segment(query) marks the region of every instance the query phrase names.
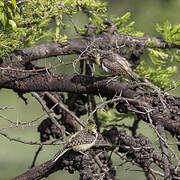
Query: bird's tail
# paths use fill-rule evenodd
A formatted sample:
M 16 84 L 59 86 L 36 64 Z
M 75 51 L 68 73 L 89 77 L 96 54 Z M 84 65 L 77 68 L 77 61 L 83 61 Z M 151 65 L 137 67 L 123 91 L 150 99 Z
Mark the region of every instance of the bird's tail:
M 67 149 L 63 149 L 58 152 L 53 158 L 52 160 L 55 162 L 66 152 L 68 151 L 68 147 Z

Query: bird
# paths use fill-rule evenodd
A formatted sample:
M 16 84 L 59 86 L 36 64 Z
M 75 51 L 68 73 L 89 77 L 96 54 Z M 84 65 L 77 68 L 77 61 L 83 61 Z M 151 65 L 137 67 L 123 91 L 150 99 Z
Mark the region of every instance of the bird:
M 95 122 L 93 120 L 89 120 L 86 126 L 81 130 L 72 135 L 68 140 L 64 146 L 62 150 L 61 150 L 54 156 L 52 160 L 55 162 L 65 153 L 69 150 L 75 150 L 73 151 L 83 152 L 91 148 L 95 143 L 98 136 L 98 132 L 97 131 Z
M 110 73 L 116 76 L 125 75 L 123 76 L 130 77 L 136 81 L 139 82 L 139 81 L 136 74 L 132 71 L 130 63 L 123 57 L 116 53 L 112 52 L 106 52 L 108 53 L 103 53 L 102 57 L 101 55 L 97 53 L 93 56 L 95 57 L 94 60 L 95 64 L 99 67 L 104 71 L 108 73 Z

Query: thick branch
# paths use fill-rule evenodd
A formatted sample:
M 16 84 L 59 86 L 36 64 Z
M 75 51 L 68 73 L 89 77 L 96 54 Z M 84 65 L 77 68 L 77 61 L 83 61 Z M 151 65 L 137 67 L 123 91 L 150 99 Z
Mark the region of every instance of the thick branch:
M 84 94 L 88 94 L 101 95 L 102 97 L 113 98 L 116 94 L 116 96 L 120 95 L 123 97 L 133 99 L 133 102 L 128 102 L 128 99 L 123 101 L 119 102 L 116 108 L 119 112 L 127 113 L 130 112 L 137 115 L 141 119 L 149 123 L 147 116 L 147 110 L 151 110 L 151 117 L 154 123 L 159 122 L 173 135 L 180 135 L 180 116 L 179 112 L 180 104 L 180 98 L 177 98 L 171 95 L 164 96 L 164 100 L 168 110 L 168 112 L 162 112 L 163 106 L 159 97 L 157 93 L 152 93 L 142 88 L 137 87 L 137 84 L 132 84 L 114 81 L 111 81 L 105 77 L 96 77 L 80 75 L 53 74 L 47 73 L 37 74 L 37 73 L 29 75 L 25 73 L 22 73 L 24 78 L 20 79 L 13 77 L 4 77 L 6 73 L 0 71 L 1 76 L 0 82 L 1 88 L 7 88 L 12 89 L 17 92 L 21 92 L 25 93 L 35 91 L 33 92 L 44 91 L 51 91 L 66 92 Z M 5 82 L 5 79 L 9 79 L 9 81 Z
M 103 33 L 101 34 L 96 36 L 90 37 L 85 37 L 68 40 L 66 43 L 54 42 L 47 44 L 42 44 L 38 46 L 32 47 L 28 47 L 23 49 L 17 50 L 12 54 L 12 58 L 18 56 L 22 60 L 26 62 L 55 56 L 67 55 L 72 54 L 81 54 L 91 48 L 94 48 L 104 50 L 112 49 L 113 47 L 117 48 L 122 46 L 123 45 L 130 47 L 134 45 L 141 47 L 165 48 L 180 48 L 180 46 L 170 43 L 165 42 L 164 40 L 160 38 L 144 36 L 145 37 L 138 37 L 122 34 L 116 34 Z M 151 43 L 154 45 L 150 45 L 150 43 L 151 42 L 157 42 L 155 43 Z
M 51 171 L 52 174 L 54 172 L 58 170 L 56 168 L 55 170 L 54 164 L 51 160 L 49 161 L 48 161 L 39 166 L 29 169 L 28 171 L 22 174 L 21 175 L 14 178 L 11 180 L 34 180 L 32 179 L 37 180 L 44 178 L 42 177 L 47 177 L 49 175 L 49 171 Z
M 103 96 L 111 96 L 115 94 L 119 94 L 123 93 L 122 96 L 127 97 L 133 97 L 135 96 L 134 91 L 128 90 L 127 87 L 128 83 L 121 83 L 114 81 L 110 81 L 105 77 L 96 77 L 80 75 L 55 74 L 46 73 L 42 74 L 36 74 L 38 73 L 27 75 L 24 74 L 25 78 L 20 79 L 14 77 L 10 78 L 11 77 L 3 76 L 6 74 L 4 72 L 0 70 L 0 75 L 2 75 L 0 81 L 0 88 L 5 88 L 12 89 L 15 91 L 20 92 L 24 92 L 24 93 L 28 92 L 51 91 L 64 92 L 75 93 L 96 94 L 96 95 L 100 94 Z M 7 78 L 8 80 L 9 81 L 5 82 Z
M 86 154 L 87 155 L 81 153 L 70 150 L 64 154 L 58 161 L 54 162 L 51 160 L 48 161 L 40 165 L 35 167 L 28 170 L 24 173 L 12 179 L 13 180 L 38 180 L 44 177 L 46 177 L 55 172 L 59 170 L 64 170 L 62 169 L 69 171 L 70 173 L 74 173 L 74 171 L 79 171 L 80 175 L 82 180 L 95 179 L 95 180 L 99 178 L 92 178 L 96 175 L 98 175 L 98 170 L 95 164 L 95 162 L 93 158 L 90 153 Z M 99 138 L 99 142 L 106 141 L 101 138 Z
M 170 156 L 168 150 L 168 148 L 166 144 L 166 137 L 165 133 L 164 128 L 161 124 L 159 124 L 155 127 L 157 127 L 157 130 L 161 137 L 160 139 L 159 137 L 160 143 L 160 145 L 162 153 L 162 158 L 164 163 L 163 164 L 164 168 L 163 166 L 164 170 L 164 180 L 171 180 L 172 178 L 171 174 L 170 173 L 170 164 L 171 164 L 170 160 Z
M 125 131 L 118 131 L 117 128 L 113 128 L 109 130 L 104 130 L 103 136 L 100 135 L 96 143 L 95 147 L 93 147 L 94 154 L 98 154 L 100 150 L 101 154 L 99 157 L 99 161 L 103 161 L 106 155 L 104 154 L 102 149 L 106 148 L 106 152 L 107 151 L 111 150 L 118 146 L 117 155 L 119 155 L 122 160 L 128 161 L 137 166 L 147 170 L 150 168 L 152 163 L 157 164 L 162 170 L 163 166 L 163 161 L 160 155 L 155 151 L 157 147 L 152 145 L 152 142 L 146 137 L 141 134 L 139 134 L 133 137 L 127 135 Z M 79 171 L 82 180 L 95 179 L 100 179 L 96 176 L 100 175 L 95 164 L 95 162 L 90 153 L 83 155 L 80 153 L 72 151 L 68 151 L 54 164 L 51 160 L 44 163 L 38 166 L 28 170 L 24 173 L 12 179 L 13 180 L 21 180 L 30 179 L 37 180 L 48 176 L 54 172 L 62 169 L 67 170 L 72 173 L 75 171 Z M 111 170 L 107 170 L 105 175 L 109 174 L 113 176 Z M 103 163 L 99 162 L 100 166 L 107 165 L 109 161 Z M 176 167 L 172 165 L 171 169 L 173 174 Z M 107 175 L 104 180 L 110 179 Z

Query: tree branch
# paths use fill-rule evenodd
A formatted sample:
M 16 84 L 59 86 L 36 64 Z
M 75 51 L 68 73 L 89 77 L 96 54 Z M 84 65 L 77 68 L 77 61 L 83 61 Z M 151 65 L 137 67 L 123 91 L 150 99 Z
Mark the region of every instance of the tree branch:
M 107 48 L 109 49 L 113 47 L 120 47 L 123 45 L 130 47 L 134 45 L 136 45 L 140 47 L 165 48 L 180 48 L 180 45 L 176 45 L 171 43 L 166 42 L 161 38 L 152 37 L 146 36 L 140 37 L 132 36 L 124 34 L 118 34 L 116 33 L 109 36 L 106 32 L 101 34 L 96 36 L 90 37 L 85 37 L 68 40 L 67 42 L 63 43 L 58 42 L 54 42 L 47 44 L 42 44 L 38 46 L 33 47 L 29 47 L 18 50 L 15 50 L 13 54 L 12 53 L 12 58 L 15 56 L 20 56 L 18 57 L 23 59 L 22 60 L 27 62 L 49 57 L 66 55 L 75 54 L 80 54 L 84 51 L 89 49 L 86 48 L 90 46 L 91 44 L 91 48 L 102 49 L 107 50 Z M 151 45 L 150 46 L 150 42 L 157 42 L 155 43 L 151 43 Z M 98 41 L 94 40 L 98 39 Z
M 120 112 L 126 113 L 130 112 L 138 116 L 138 118 L 143 119 L 144 121 L 149 123 L 147 114 L 149 113 L 146 111 L 151 111 L 151 116 L 153 123 L 159 122 L 163 124 L 164 128 L 169 131 L 173 135 L 180 135 L 180 115 L 177 106 L 180 108 L 180 98 L 175 97 L 171 95 L 164 95 L 164 101 L 169 111 L 165 113 L 160 110 L 164 108 L 159 97 L 158 93 L 153 93 L 140 87 L 137 87 L 137 83 L 129 83 L 114 81 L 110 81 L 105 77 L 97 77 L 81 75 L 54 74 L 48 73 L 40 73 L 32 75 L 31 74 L 23 73 L 24 78 L 16 80 L 15 81 L 16 77 L 8 77 L 9 81 L 5 83 L 3 80 L 8 78 L 1 76 L 0 80 L 1 88 L 5 88 L 12 89 L 17 92 L 23 92 L 23 93 L 35 91 L 35 92 L 44 91 L 53 91 L 74 93 L 85 94 L 89 94 L 100 95 L 103 97 L 108 97 L 108 98 L 120 95 L 125 98 L 135 99 L 131 102 L 127 100 L 129 99 L 120 101 L 116 106 L 117 111 Z M 4 71 L 0 71 L 1 74 L 5 76 Z M 135 100 L 138 96 L 138 100 L 139 101 Z M 154 102 L 156 104 L 154 107 Z M 176 120 L 173 118 L 176 117 Z

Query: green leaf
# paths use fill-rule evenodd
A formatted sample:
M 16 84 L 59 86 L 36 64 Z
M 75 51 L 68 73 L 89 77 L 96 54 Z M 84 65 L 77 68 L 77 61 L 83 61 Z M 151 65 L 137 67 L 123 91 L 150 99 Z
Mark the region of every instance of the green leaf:
M 176 34 L 176 33 L 180 32 L 180 25 L 175 25 L 172 30 L 171 32 L 172 34 Z
M 18 30 L 17 29 L 17 26 L 15 22 L 13 20 L 9 20 L 9 23 L 14 31 Z
M 177 44 L 178 46 L 180 43 L 180 24 L 176 25 L 172 26 L 174 25 L 171 25 L 169 21 L 166 21 L 161 27 L 158 23 L 156 26 L 156 30 L 160 33 L 161 33 L 163 37 L 165 40 L 165 41 Z
M 56 38 L 60 37 L 59 36 L 60 28 L 58 27 L 56 27 Z
M 6 26 L 7 21 L 7 17 L 6 13 L 2 12 L 1 15 L 0 19 L 4 27 Z
M 4 7 L 4 4 L 1 0 L 0 3 L 0 7 Z
M 10 9 L 8 5 L 7 8 L 7 9 L 9 13 L 12 13 L 11 7 Z
M 16 1 L 17 0 L 11 0 L 13 4 L 15 9 L 16 9 L 17 6 Z
M 180 40 L 180 32 L 177 33 L 172 36 L 174 38 L 172 39 L 179 40 Z
M 121 19 L 121 20 L 125 22 L 130 19 L 131 15 L 131 14 L 132 13 L 128 12 L 122 16 Z

